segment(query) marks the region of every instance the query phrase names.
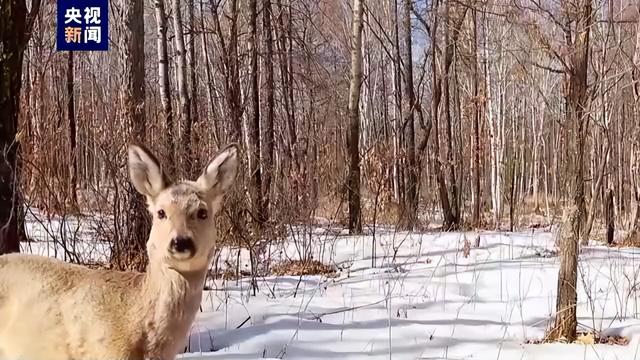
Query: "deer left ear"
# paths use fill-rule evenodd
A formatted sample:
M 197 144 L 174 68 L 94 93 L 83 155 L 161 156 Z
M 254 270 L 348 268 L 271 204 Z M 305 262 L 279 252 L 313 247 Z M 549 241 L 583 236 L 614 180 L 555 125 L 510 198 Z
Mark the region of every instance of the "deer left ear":
M 146 196 L 148 200 L 152 199 L 162 191 L 165 187 L 166 183 L 160 163 L 154 155 L 145 147 L 141 144 L 131 144 L 128 148 L 128 165 L 131 181 L 138 192 Z
M 221 150 L 205 168 L 201 176 L 196 181 L 199 188 L 207 195 L 222 195 L 227 192 L 235 180 L 238 172 L 239 164 L 238 156 L 239 148 L 237 144 L 229 144 Z

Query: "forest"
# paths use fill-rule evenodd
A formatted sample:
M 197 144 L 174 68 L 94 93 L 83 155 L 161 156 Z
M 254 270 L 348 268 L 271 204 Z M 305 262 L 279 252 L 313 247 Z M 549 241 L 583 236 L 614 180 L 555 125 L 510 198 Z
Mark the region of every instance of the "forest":
M 297 228 L 338 227 L 353 236 L 373 236 L 372 255 L 375 267 L 376 231 L 429 232 L 531 231 L 558 226 L 559 267 L 555 325 L 548 337 L 576 339 L 576 271 L 580 250 L 594 240 L 610 245 L 640 245 L 640 3 L 627 0 L 175 0 L 109 0 L 109 51 L 56 51 L 56 2 L 36 0 L 0 0 L 0 224 L 0 254 L 25 251 L 23 245 L 34 242 L 33 222 L 39 223 L 67 261 L 124 270 L 144 270 L 148 261 L 145 249 L 151 222 L 144 199 L 131 185 L 126 165 L 127 146 L 134 141 L 153 149 L 171 179 L 196 178 L 218 149 L 232 142 L 241 146 L 241 172 L 217 219 L 220 245 L 248 251 L 252 287 L 258 288 L 257 278 L 270 274 L 272 246 L 283 243 Z M 109 254 L 99 261 L 86 254 L 85 235 L 106 246 Z M 313 259 L 313 244 L 301 240 L 300 260 Z M 65 222 L 82 223 L 82 230 L 46 226 Z

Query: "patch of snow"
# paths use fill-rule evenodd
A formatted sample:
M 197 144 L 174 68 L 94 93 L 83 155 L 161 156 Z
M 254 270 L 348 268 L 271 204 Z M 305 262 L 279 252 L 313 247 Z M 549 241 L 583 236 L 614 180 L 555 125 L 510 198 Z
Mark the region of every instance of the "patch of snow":
M 203 300 L 204 311 L 199 314 L 190 337 L 190 354 L 183 357 L 207 359 L 256 359 L 260 358 L 313 359 L 339 358 L 344 359 L 570 359 L 636 359 L 636 350 L 640 344 L 640 324 L 636 292 L 640 251 L 633 249 L 620 250 L 597 246 L 583 249 L 580 256 L 578 307 L 580 327 L 629 336 L 632 342 L 627 346 L 555 344 L 525 345 L 525 340 L 542 338 L 553 317 L 559 260 L 557 256 L 552 232 L 528 231 L 520 233 L 480 232 L 480 248 L 472 247 L 469 256 L 465 258 L 462 250 L 465 239 L 472 241 L 479 233 L 438 233 L 428 234 L 384 233 L 376 236 L 378 258 L 373 268 L 371 258 L 372 236 L 317 236 L 312 241 L 314 258 L 340 265 L 341 275 L 334 279 L 315 277 L 268 277 L 259 279 L 259 296 L 250 296 L 249 281 L 216 281 Z M 296 246 L 289 241 L 280 252 L 283 257 L 296 256 Z

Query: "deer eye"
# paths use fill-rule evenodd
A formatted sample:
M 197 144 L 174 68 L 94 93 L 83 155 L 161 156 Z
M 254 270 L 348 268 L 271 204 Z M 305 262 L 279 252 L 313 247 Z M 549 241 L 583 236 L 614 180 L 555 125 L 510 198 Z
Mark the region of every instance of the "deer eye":
M 207 210 L 205 209 L 199 209 L 197 213 L 197 218 L 202 220 L 207 219 L 208 215 Z
M 158 210 L 157 215 L 158 219 L 164 219 L 166 218 L 166 214 L 164 210 L 160 209 L 162 210 Z

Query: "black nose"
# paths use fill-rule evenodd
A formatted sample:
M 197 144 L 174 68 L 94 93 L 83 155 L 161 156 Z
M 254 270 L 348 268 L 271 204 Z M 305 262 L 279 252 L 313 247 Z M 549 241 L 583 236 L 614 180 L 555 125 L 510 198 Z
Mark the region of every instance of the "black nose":
M 184 252 L 195 253 L 195 246 L 193 240 L 189 237 L 185 237 L 179 236 L 173 239 L 172 239 L 169 246 L 171 251 L 178 253 L 186 253 Z

